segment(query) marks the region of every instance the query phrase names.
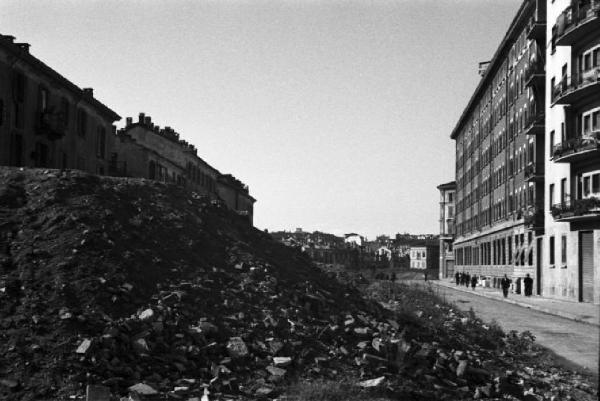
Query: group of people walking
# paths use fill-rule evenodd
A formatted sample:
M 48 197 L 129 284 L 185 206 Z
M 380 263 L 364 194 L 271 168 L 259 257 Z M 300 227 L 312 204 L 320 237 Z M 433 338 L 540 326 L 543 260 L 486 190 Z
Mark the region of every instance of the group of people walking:
M 473 290 L 474 290 L 478 282 L 478 276 L 474 275 L 472 276 L 467 272 L 456 272 L 455 277 L 456 285 L 463 285 L 467 287 L 471 286 Z
M 468 288 L 469 284 L 474 291 L 479 279 L 477 275 L 472 276 L 467 272 L 455 272 L 455 279 L 456 285 L 463 285 Z M 505 298 L 508 296 L 508 292 L 512 284 L 512 280 L 505 275 L 500 281 L 500 286 L 502 290 L 503 294 Z M 533 280 L 528 273 L 523 280 L 525 296 L 531 296 L 532 294 Z M 520 293 L 520 290 L 516 291 Z

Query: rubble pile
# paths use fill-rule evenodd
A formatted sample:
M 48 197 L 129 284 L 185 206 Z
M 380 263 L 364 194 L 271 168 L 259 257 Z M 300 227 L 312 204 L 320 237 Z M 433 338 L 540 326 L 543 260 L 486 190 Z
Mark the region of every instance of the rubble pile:
M 438 306 L 447 319 L 439 326 L 426 309 L 399 313 L 393 305 L 363 298 L 355 288 L 343 285 L 312 265 L 301 253 L 278 244 L 217 203 L 178 187 L 145 180 L 96 177 L 81 172 L 0 168 L 0 400 L 66 399 L 109 400 L 219 400 L 284 398 L 289 383 L 305 380 L 354 380 L 357 391 L 384 390 L 389 396 L 410 400 L 491 398 L 542 399 L 576 390 L 581 397 L 593 395 L 595 390 L 584 380 L 577 380 L 573 372 L 526 370 L 518 364 L 508 367 L 520 358 L 511 354 L 510 338 L 497 331 L 493 342 L 485 335 L 479 340 L 468 333 L 488 331 L 475 318 Z M 383 289 L 371 289 L 373 294 L 384 294 Z

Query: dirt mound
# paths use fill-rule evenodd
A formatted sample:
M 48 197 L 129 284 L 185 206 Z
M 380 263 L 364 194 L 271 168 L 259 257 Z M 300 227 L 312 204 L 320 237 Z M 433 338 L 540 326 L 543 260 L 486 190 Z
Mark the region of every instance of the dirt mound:
M 287 383 L 298 379 L 355 380 L 359 388 L 377 387 L 405 400 L 467 399 L 478 391 L 491 397 L 504 394 L 504 386 L 517 395 L 527 390 L 516 379 L 510 382 L 502 364 L 497 370 L 478 361 L 479 354 L 449 348 L 463 346 L 486 352 L 486 361 L 499 353 L 497 344 L 469 344 L 468 329 L 454 321 L 447 336 L 424 315 L 390 313 L 374 300 L 366 300 L 352 287 L 344 286 L 317 268 L 303 254 L 276 243 L 268 235 L 253 228 L 218 203 L 178 187 L 145 180 L 98 177 L 78 172 L 0 168 L 0 391 L 0 399 L 17 400 L 85 399 L 94 400 L 116 399 L 129 393 L 131 399 L 167 399 L 198 400 L 205 395 L 211 400 L 272 398 L 285 391 Z M 496 377 L 498 386 L 489 384 Z

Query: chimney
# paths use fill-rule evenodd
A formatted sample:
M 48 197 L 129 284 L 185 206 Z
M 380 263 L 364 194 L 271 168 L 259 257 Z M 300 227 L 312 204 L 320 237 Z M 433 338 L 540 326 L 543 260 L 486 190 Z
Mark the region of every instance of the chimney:
M 93 88 L 82 88 L 84 96 L 91 97 L 93 97 Z
M 482 77 L 484 76 L 487 70 L 487 69 L 491 62 L 489 61 L 485 61 L 483 62 L 479 62 L 478 65 L 478 74 Z
M 27 53 L 29 53 L 30 45 L 31 44 L 25 43 L 16 43 L 17 46 L 22 50 Z
M 142 124 L 144 123 L 145 115 L 145 113 L 141 112 L 140 114 L 139 112 L 138 121 L 141 125 Z
M 144 123 L 146 126 L 150 126 L 151 124 L 151 116 L 145 116 L 144 119 Z
M 126 120 L 126 127 L 128 127 L 132 125 L 132 117 L 127 117 Z

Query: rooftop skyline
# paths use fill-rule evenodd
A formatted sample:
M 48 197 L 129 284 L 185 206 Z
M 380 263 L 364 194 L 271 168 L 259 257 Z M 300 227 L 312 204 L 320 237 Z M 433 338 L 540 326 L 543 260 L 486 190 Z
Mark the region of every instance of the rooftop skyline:
M 255 226 L 272 230 L 317 230 L 338 234 L 356 232 L 373 239 L 378 234 L 437 233 L 439 212 L 437 185 L 454 180 L 454 143 L 449 136 L 479 79 L 477 64 L 491 58 L 521 2 L 516 0 L 366 1 L 139 1 L 41 2 L 5 1 L 0 19 L 2 31 L 32 45 L 31 53 L 81 87 L 93 87 L 96 98 L 124 117 L 117 125 L 122 128 L 126 118 L 145 111 L 157 125 L 170 126 L 198 148 L 198 155 L 223 173 L 231 173 L 249 186 L 255 199 Z

